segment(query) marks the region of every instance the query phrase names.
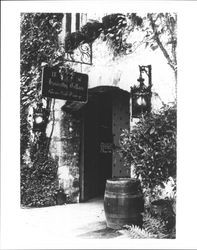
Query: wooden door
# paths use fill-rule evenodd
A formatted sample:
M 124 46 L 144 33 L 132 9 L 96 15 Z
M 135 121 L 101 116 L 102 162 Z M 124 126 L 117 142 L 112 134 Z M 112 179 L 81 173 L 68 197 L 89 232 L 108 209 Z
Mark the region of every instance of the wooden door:
M 98 106 L 98 100 L 95 96 L 95 98 L 91 98 L 85 108 L 84 113 L 84 131 L 82 140 L 83 146 L 83 150 L 84 158 L 82 167 L 83 171 L 81 174 L 82 174 L 83 181 L 82 179 L 83 190 L 82 199 L 84 201 L 94 197 L 98 195 L 98 163 L 99 157 L 98 152 L 99 148 L 98 135 L 98 110 L 97 112 Z
M 129 93 L 126 92 L 114 87 L 110 91 L 96 92 L 96 91 L 89 97 L 89 101 L 84 108 L 84 123 L 82 141 L 83 149 L 81 153 L 83 160 L 81 164 L 81 172 L 80 176 L 81 180 L 81 202 L 95 197 L 104 195 L 106 180 L 113 177 L 129 176 L 129 174 L 126 170 L 123 162 L 117 150 L 119 146 L 119 140 L 122 129 L 129 128 Z
M 130 123 L 130 98 L 129 93 L 125 91 L 120 91 L 122 92 L 115 92 L 113 96 L 112 123 L 113 142 L 114 148 L 112 158 L 112 176 L 115 177 L 129 177 L 130 173 L 128 169 L 124 166 L 124 161 L 121 156 L 119 152 L 120 146 L 119 142 L 121 133 L 124 129 L 128 129 L 129 131 Z
M 82 180 L 83 189 L 82 200 L 87 200 L 95 197 L 104 195 L 105 185 L 106 179 L 112 177 L 112 153 L 111 149 L 112 143 L 112 103 L 109 94 L 103 93 L 102 94 L 98 93 L 93 96 L 89 99 L 88 103 L 85 108 L 84 113 L 84 131 L 83 135 L 84 145 L 83 144 L 84 150 L 83 171 L 82 175 L 83 181 Z
M 99 184 L 99 193 L 100 195 L 104 195 L 105 188 L 105 184 L 107 179 L 112 177 L 112 97 L 110 93 L 104 93 L 99 97 L 98 120 L 98 131 L 99 153 L 98 151 L 99 157 L 99 165 L 98 170 L 99 176 L 98 180 L 99 180 L 98 186 Z

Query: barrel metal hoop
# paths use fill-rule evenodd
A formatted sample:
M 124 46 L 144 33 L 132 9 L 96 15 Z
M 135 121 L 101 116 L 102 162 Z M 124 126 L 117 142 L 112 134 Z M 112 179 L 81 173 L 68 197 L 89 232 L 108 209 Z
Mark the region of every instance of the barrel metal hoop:
M 122 214 L 111 214 L 109 215 L 108 213 L 107 217 L 111 219 L 121 219 L 134 220 L 138 220 L 136 219 L 141 218 L 141 214 L 139 213 L 134 214 L 134 212 L 132 217 L 130 214 L 130 216 Z
M 139 193 L 138 194 L 124 193 L 120 193 L 108 192 L 109 191 L 105 192 L 105 197 L 108 198 L 139 198 L 143 197 L 143 194 Z

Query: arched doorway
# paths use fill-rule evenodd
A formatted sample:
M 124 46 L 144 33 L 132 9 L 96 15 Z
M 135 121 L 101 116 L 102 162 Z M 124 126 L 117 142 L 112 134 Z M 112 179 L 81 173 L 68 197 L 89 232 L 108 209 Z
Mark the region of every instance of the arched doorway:
M 128 176 L 129 174 L 125 169 L 122 161 L 117 149 L 118 149 L 119 139 L 122 129 L 129 129 L 129 123 L 130 115 L 129 111 L 130 95 L 127 91 L 122 90 L 118 87 L 104 86 L 100 86 L 95 88 L 89 89 L 88 96 L 88 102 L 83 109 L 83 128 L 81 140 L 81 153 L 80 174 L 81 202 L 95 197 L 104 195 L 105 185 L 106 179 L 121 176 Z

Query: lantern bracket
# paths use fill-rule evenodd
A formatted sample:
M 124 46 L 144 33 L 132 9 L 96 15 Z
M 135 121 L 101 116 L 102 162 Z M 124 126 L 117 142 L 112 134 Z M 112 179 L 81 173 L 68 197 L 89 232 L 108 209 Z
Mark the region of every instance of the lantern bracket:
M 140 78 L 142 78 L 142 73 L 145 72 L 148 77 L 148 84 L 150 88 L 152 85 L 152 69 L 151 65 L 144 66 L 140 66 L 139 64 Z

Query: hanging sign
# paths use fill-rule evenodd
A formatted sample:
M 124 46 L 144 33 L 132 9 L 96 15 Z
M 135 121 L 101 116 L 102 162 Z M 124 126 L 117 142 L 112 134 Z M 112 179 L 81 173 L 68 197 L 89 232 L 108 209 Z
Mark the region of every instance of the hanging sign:
M 88 90 L 88 76 L 89 75 L 80 73 L 74 72 L 65 73 L 63 77 L 60 72 L 60 68 L 58 66 L 52 67 L 48 66 L 43 68 L 42 77 L 42 88 L 41 92 L 43 97 L 49 97 L 53 98 L 60 99 L 77 102 L 87 102 Z

